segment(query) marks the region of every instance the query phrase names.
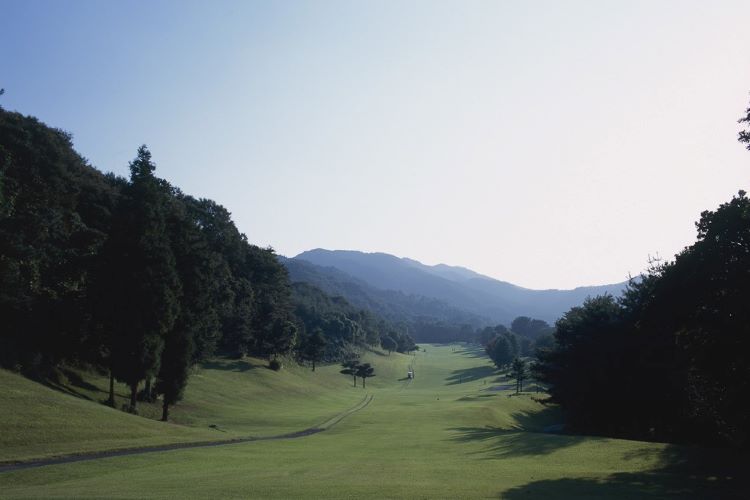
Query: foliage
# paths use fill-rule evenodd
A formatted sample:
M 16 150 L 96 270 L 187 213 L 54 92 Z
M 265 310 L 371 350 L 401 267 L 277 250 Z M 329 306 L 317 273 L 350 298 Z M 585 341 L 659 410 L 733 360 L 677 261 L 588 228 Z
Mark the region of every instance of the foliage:
M 553 329 L 545 321 L 524 316 L 521 316 L 514 319 L 511 324 L 511 331 L 520 336 L 533 340 L 541 336 L 551 334 Z
M 310 361 L 312 365 L 312 370 L 314 373 L 316 366 L 316 362 L 320 361 L 324 353 L 327 342 L 323 334 L 323 331 L 319 328 L 317 328 L 303 340 L 302 347 L 300 354 L 303 360 Z
M 269 368 L 274 371 L 278 371 L 282 369 L 282 364 L 280 360 L 275 358 L 269 362 Z
M 493 361 L 498 368 L 502 369 L 508 366 L 520 353 L 518 343 L 515 335 L 506 330 L 501 334 L 496 336 L 486 345 L 485 350 L 488 355 Z
M 362 387 L 366 389 L 366 379 L 370 378 L 375 376 L 374 371 L 374 367 L 371 366 L 370 363 L 364 363 L 357 366 L 355 370 L 356 376 L 362 378 Z
M 350 375 L 353 377 L 353 386 L 356 387 L 357 375 L 360 364 L 358 359 L 350 359 L 343 362 L 342 365 L 343 369 L 339 371 L 341 374 Z
M 632 282 L 622 299 L 618 301 L 609 296 L 588 299 L 583 306 L 571 309 L 557 324 L 554 348 L 540 354 L 539 375 L 549 384 L 552 397 L 563 406 L 571 427 L 591 432 L 646 439 L 713 442 L 745 447 L 750 443 L 750 414 L 747 397 L 750 390 L 750 311 L 746 305 L 750 293 L 750 202 L 743 192 L 714 211 L 703 212 L 697 224 L 698 241 L 677 255 L 673 262 L 655 264 L 641 280 Z
M 516 380 L 516 394 L 523 390 L 523 381 L 527 378 L 528 372 L 526 362 L 519 358 L 516 358 L 513 362 L 511 366 L 511 370 L 510 374 L 512 378 Z
M 750 129 L 746 129 L 739 132 L 738 138 L 739 142 L 745 143 L 747 149 L 750 150 Z M 750 125 L 750 107 L 748 107 L 745 112 L 745 116 L 744 116 L 738 120 L 738 123 Z
M 398 346 L 396 342 L 393 338 L 389 336 L 385 336 L 381 341 L 381 345 L 383 349 L 387 350 L 389 354 L 395 350 Z
M 109 367 L 115 378 L 128 384 L 131 389 L 131 407 L 135 408 L 138 382 L 157 375 L 166 335 L 173 327 L 179 311 L 179 298 L 182 293 L 174 256 L 167 232 L 167 209 L 168 199 L 153 174 L 155 166 L 151 161 L 151 153 L 142 145 L 135 160 L 130 164 L 131 180 L 125 187 L 114 212 L 112 229 L 102 251 L 102 265 L 97 276 L 97 307 L 95 314 L 99 326 L 111 332 L 105 344 L 109 353 Z
M 190 197 L 155 175 L 157 169 L 146 146 L 139 148 L 128 180 L 98 172 L 73 150 L 70 134 L 43 125 L 38 120 L 0 109 L 0 316 L 4 321 L 0 339 L 0 365 L 40 378 L 50 378 L 65 363 L 92 365 L 111 373 L 110 401 L 114 401 L 115 378 L 129 384 L 133 407 L 141 381 L 163 396 L 165 419 L 170 406 L 182 398 L 191 366 L 219 353 L 241 356 L 251 354 L 271 358 L 297 351 L 303 323 L 294 314 L 288 274 L 272 249 L 255 247 L 237 230 L 229 212 L 215 201 Z M 339 322 L 337 334 L 358 345 L 377 345 L 386 329 L 371 315 L 359 311 L 348 318 L 327 318 L 329 327 Z

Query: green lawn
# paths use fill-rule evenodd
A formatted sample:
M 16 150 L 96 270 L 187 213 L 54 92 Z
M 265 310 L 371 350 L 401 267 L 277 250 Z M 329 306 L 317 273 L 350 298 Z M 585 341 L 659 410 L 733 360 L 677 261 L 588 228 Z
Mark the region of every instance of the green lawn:
M 613 439 L 547 434 L 542 429 L 561 420 L 557 411 L 533 401 L 534 393 L 511 396 L 511 391 L 488 391 L 489 387 L 502 383 L 486 358 L 476 351 L 441 346 L 428 346 L 415 357 L 369 355 L 378 375 L 368 381 L 367 392 L 375 396 L 371 404 L 325 432 L 299 439 L 235 444 L 220 447 L 174 451 L 60 465 L 0 474 L 0 498 L 145 498 L 499 498 L 719 498 L 747 496 L 733 469 L 737 459 L 727 452 Z M 13 430 L 24 435 L 25 446 L 11 438 L 9 448 L 3 428 L 2 453 L 6 459 L 26 446 L 44 453 L 53 441 L 57 450 L 82 451 L 88 442 L 106 443 L 107 434 L 122 426 L 138 440 L 214 438 L 219 431 L 206 431 L 210 423 L 228 431 L 222 435 L 266 435 L 309 427 L 356 404 L 364 396 L 362 388 L 351 388 L 351 379 L 338 373 L 338 366 L 322 367 L 315 374 L 298 367 L 285 368 L 282 374 L 223 361 L 204 368 L 191 380 L 185 403 L 175 410 L 175 417 L 185 425 L 164 424 L 110 410 L 90 402 L 49 391 L 59 409 L 57 418 L 37 424 L 49 431 L 39 436 L 23 428 L 40 415 L 10 416 Z M 64 440 L 58 436 L 71 431 L 67 422 L 81 418 L 97 418 L 96 438 L 88 438 L 84 428 L 76 428 L 75 434 Z M 6 408 L 6 378 L 2 378 L 2 417 L 15 414 Z M 412 384 L 404 380 L 408 363 L 415 365 L 416 377 Z

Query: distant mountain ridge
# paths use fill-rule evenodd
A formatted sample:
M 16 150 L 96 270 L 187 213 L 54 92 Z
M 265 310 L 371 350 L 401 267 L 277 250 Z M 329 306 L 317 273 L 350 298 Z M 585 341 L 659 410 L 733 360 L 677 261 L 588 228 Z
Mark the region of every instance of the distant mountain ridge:
M 316 267 L 306 269 L 308 274 L 314 273 L 318 282 L 327 280 L 331 282 L 321 288 L 332 294 L 333 283 L 354 285 L 365 295 L 383 296 L 383 292 L 390 293 L 393 300 L 405 299 L 413 303 L 433 299 L 433 309 L 442 307 L 452 310 L 452 316 L 461 316 L 461 311 L 471 320 L 466 323 L 473 324 L 491 322 L 509 324 L 515 317 L 524 315 L 553 322 L 573 306 L 581 304 L 587 297 L 607 293 L 617 296 L 626 288 L 627 282 L 599 286 L 581 287 L 570 290 L 532 290 L 482 275 L 466 268 L 441 264 L 429 266 L 412 259 L 398 257 L 384 253 L 366 253 L 357 251 L 314 249 L 285 260 L 297 265 L 297 271 L 290 271 L 293 281 L 301 278 L 302 270 L 299 263 L 305 262 Z M 359 301 L 353 300 L 345 293 L 340 293 L 358 306 Z
M 320 266 L 301 259 L 291 259 L 279 256 L 280 261 L 287 268 L 292 282 L 304 282 L 312 284 L 332 296 L 342 296 L 350 303 L 359 308 L 367 309 L 394 323 L 441 322 L 451 324 L 462 324 L 479 325 L 488 323 L 489 319 L 452 306 L 437 299 L 424 296 L 408 295 L 401 291 L 379 289 L 334 267 Z

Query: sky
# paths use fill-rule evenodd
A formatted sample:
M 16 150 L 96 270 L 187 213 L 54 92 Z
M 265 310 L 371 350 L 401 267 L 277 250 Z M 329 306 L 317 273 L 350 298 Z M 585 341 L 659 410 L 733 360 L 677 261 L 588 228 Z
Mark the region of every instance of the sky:
M 650 255 L 668 258 L 695 241 L 695 222 L 703 210 L 712 209 L 749 185 L 750 155 L 737 141 L 738 121 L 750 102 L 750 1 L 382 1 L 147 2 L 0 0 L 0 104 L 72 133 L 77 151 L 100 170 L 125 175 L 140 143 L 149 145 L 158 174 L 191 195 L 213 199 L 225 206 L 251 242 L 290 256 L 314 248 L 387 252 L 426 263 L 460 265 L 528 288 L 562 288 L 619 282 L 646 269 Z

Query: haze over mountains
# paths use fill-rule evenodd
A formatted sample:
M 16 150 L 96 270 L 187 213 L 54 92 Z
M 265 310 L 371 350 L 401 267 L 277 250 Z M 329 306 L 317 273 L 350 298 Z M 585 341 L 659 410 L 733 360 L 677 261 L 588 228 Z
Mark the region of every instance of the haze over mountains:
M 433 320 L 476 325 L 502 323 L 507 325 L 517 316 L 530 316 L 552 323 L 571 307 L 581 304 L 587 297 L 608 293 L 616 296 L 621 294 L 628 282 L 600 286 L 580 287 L 570 290 L 532 290 L 482 275 L 466 268 L 441 264 L 429 266 L 412 259 L 398 257 L 383 253 L 366 253 L 357 251 L 314 249 L 300 254 L 290 259 L 282 258 L 292 281 L 304 281 L 314 284 L 330 294 L 342 295 L 354 305 L 371 309 L 393 320 Z

